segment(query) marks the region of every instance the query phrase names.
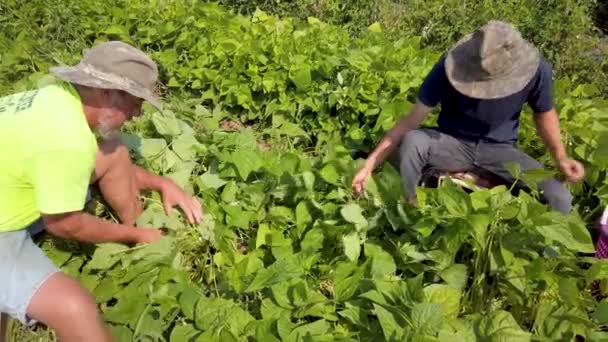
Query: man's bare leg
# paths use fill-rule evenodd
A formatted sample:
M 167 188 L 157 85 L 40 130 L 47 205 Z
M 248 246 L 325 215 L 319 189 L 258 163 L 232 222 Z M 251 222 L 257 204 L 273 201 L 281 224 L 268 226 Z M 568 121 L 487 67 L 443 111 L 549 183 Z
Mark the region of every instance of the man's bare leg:
M 76 281 L 63 273 L 55 273 L 44 282 L 34 295 L 27 309 L 27 313 L 29 317 L 43 323 L 54 330 L 61 342 L 79 342 L 83 341 L 98 342 L 106 342 L 113 341 L 110 332 L 100 316 L 94 299 L 89 292 Z
M 92 179 L 92 183 L 98 181 L 101 192 L 105 200 L 116 212 L 122 223 L 128 225 L 134 225 L 136 220 L 142 212 L 142 205 L 138 197 L 140 192 L 140 188 L 136 180 L 135 173 L 135 168 L 131 161 L 128 149 L 118 141 L 102 141 L 99 145 L 99 149 L 96 158 L 95 170 Z

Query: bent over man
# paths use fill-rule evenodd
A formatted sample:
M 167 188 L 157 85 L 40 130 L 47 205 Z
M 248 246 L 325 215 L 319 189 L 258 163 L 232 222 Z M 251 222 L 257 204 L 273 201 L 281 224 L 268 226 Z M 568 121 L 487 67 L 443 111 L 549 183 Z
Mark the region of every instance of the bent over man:
M 528 104 L 534 112 L 534 120 L 538 133 L 546 144 L 555 162 L 568 181 L 576 182 L 584 178 L 583 164 L 569 158 L 561 141 L 558 115 L 554 107 L 552 89 L 552 68 L 535 47 L 523 39 L 518 31 L 509 24 L 499 21 L 490 21 L 475 32 L 464 37 L 437 62 L 424 81 L 420 89 L 417 102 L 408 115 L 400 120 L 382 139 L 353 179 L 352 186 L 355 193 L 360 193 L 374 169 L 396 150 L 399 157 L 399 167 L 406 199 L 415 203 L 416 190 L 423 168 L 429 166 L 445 171 L 463 172 L 477 168 L 488 171 L 508 182 L 515 181 L 504 165 L 512 161 L 518 163 L 523 171 L 543 167 L 540 163 L 516 148 L 520 113 L 524 104 Z M 571 208 L 571 194 L 562 183 L 555 179 L 541 181 L 539 187 L 542 197 L 551 207 L 567 214 Z M 437 127 L 430 129 L 418 128 L 429 112 L 438 104 L 442 104 Z
M 202 215 L 200 203 L 170 180 L 150 173 L 132 164 L 127 149 L 117 141 L 117 132 L 123 123 L 139 113 L 144 99 L 159 108 L 153 92 L 158 73 L 156 64 L 140 50 L 121 42 L 106 42 L 98 45 L 89 50 L 78 65 L 71 67 L 58 67 L 50 69 L 60 80 L 52 85 L 0 98 L 0 280 L 0 312 L 6 313 L 27 325 L 40 321 L 54 330 L 61 341 L 110 341 L 111 337 L 98 311 L 94 298 L 78 282 L 59 271 L 34 243 L 31 236 L 43 230 L 60 237 L 91 243 L 109 242 L 148 243 L 158 240 L 163 234 L 157 229 L 143 229 L 133 226 L 142 209 L 137 197 L 141 189 L 160 191 L 167 211 L 176 205 L 180 207 L 192 223 L 199 222 Z M 119 216 L 121 223 L 117 224 L 100 219 L 83 211 L 88 194 L 89 185 L 97 181 L 103 197 Z M 98 142 L 95 132 L 101 136 Z

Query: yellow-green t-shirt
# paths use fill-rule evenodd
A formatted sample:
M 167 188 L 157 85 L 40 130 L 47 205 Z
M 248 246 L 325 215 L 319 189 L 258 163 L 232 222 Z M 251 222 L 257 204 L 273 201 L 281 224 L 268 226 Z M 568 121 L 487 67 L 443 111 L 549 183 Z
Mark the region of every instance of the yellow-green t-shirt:
M 89 184 L 94 167 L 97 148 L 96 137 L 87 124 L 79 95 L 70 83 L 58 82 L 40 88 L 0 98 L 0 232 L 17 230 L 25 228 L 42 214 L 54 214 L 83 210 L 85 203 Z

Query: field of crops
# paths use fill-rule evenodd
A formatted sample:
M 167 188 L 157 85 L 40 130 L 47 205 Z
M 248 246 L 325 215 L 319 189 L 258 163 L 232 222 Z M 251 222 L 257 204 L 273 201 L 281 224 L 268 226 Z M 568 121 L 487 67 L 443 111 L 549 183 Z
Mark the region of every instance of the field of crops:
M 564 140 L 571 155 L 585 163 L 587 175 L 583 183 L 570 187 L 575 197 L 575 211 L 566 218 L 538 202 L 534 191 L 514 197 L 505 186 L 468 193 L 449 183 L 438 189 L 420 189 L 418 209 L 404 204 L 398 172 L 387 164 L 376 172 L 363 197 L 353 197 L 349 183 L 369 150 L 412 104 L 419 84 L 442 52 L 419 48 L 418 37 L 387 40 L 380 25 L 371 25 L 362 37 L 351 38 L 346 30 L 311 18 L 301 22 L 260 12 L 250 17 L 237 16 L 214 4 L 164 1 L 115 1 L 115 6 L 100 6 L 94 1 L 73 2 L 56 11 L 39 0 L 23 5 L 14 0 L 2 9 L 5 36 L 0 38 L 0 95 L 51 81 L 46 76 L 48 67 L 57 63 L 73 64 L 87 46 L 108 39 L 122 39 L 147 51 L 160 65 L 167 112 L 160 115 L 147 106 L 145 115 L 128 125 L 122 136 L 138 164 L 171 178 L 201 199 L 207 218 L 198 226 L 190 226 L 178 212 L 165 216 L 158 193 L 145 194 L 145 211 L 137 222 L 143 226 L 168 228 L 170 233 L 158 243 L 130 248 L 119 244 L 87 245 L 46 237 L 39 243 L 54 262 L 92 291 L 117 341 L 569 341 L 576 337 L 591 341 L 608 341 L 608 300 L 603 299 L 605 283 L 593 288 L 594 281 L 608 278 L 608 262 L 593 258 L 595 230 L 592 223 L 608 201 L 608 134 L 608 102 L 593 84 L 575 84 L 568 78 L 556 79 L 555 91 Z M 520 131 L 520 147 L 550 167 L 550 156 L 534 131 L 528 107 Z M 52 333 L 40 328 L 29 330 L 14 324 L 10 329 L 14 341 L 53 340 Z M 89 209 L 108 220 L 115 219 L 98 195 Z M 529 184 L 544 174 L 519 174 Z

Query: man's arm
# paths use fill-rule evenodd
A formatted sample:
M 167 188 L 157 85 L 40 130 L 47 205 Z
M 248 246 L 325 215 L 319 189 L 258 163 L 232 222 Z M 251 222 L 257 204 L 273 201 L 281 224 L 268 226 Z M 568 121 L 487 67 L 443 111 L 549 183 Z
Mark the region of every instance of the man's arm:
M 558 113 L 553 107 L 552 109 L 546 112 L 539 112 L 535 113 L 534 119 L 537 131 L 546 145 L 551 155 L 559 169 L 565 176 L 567 181 L 574 182 L 580 182 L 584 177 L 585 172 L 583 165 L 578 161 L 568 158 L 565 148 L 561 141 Z
M 47 230 L 52 234 L 62 238 L 71 239 L 84 242 L 91 243 L 116 242 L 121 243 L 142 243 L 153 242 L 157 240 L 162 236 L 162 231 L 155 229 L 146 229 L 127 226 L 106 221 L 84 212 L 72 212 L 60 214 L 41 215 Z
M 559 121 L 558 115 L 554 107 L 549 111 L 545 112 L 535 113 L 534 120 L 537 131 L 548 149 L 557 166 L 559 161 L 567 157 L 564 145 L 562 144 L 561 139 Z
M 135 169 L 135 175 L 136 181 L 139 186 L 140 190 L 151 190 L 155 191 L 162 192 L 167 185 L 166 183 L 171 181 L 163 177 L 152 173 L 136 165 L 133 165 Z
M 407 115 L 399 120 L 397 124 L 386 133 L 377 146 L 368 157 L 364 167 L 370 171 L 372 171 L 379 165 L 385 161 L 388 155 L 390 155 L 399 144 L 404 135 L 411 129 L 416 129 L 420 125 L 432 108 L 425 105 L 422 102 L 418 101 L 417 102 Z
M 357 173 L 353 179 L 352 184 L 353 191 L 357 194 L 361 193 L 367 180 L 371 175 L 374 169 L 384 161 L 400 143 L 402 138 L 409 130 L 417 128 L 432 109 L 418 100 L 407 116 L 403 117 L 397 124 L 386 133 L 377 146 L 368 157 L 363 167 Z

